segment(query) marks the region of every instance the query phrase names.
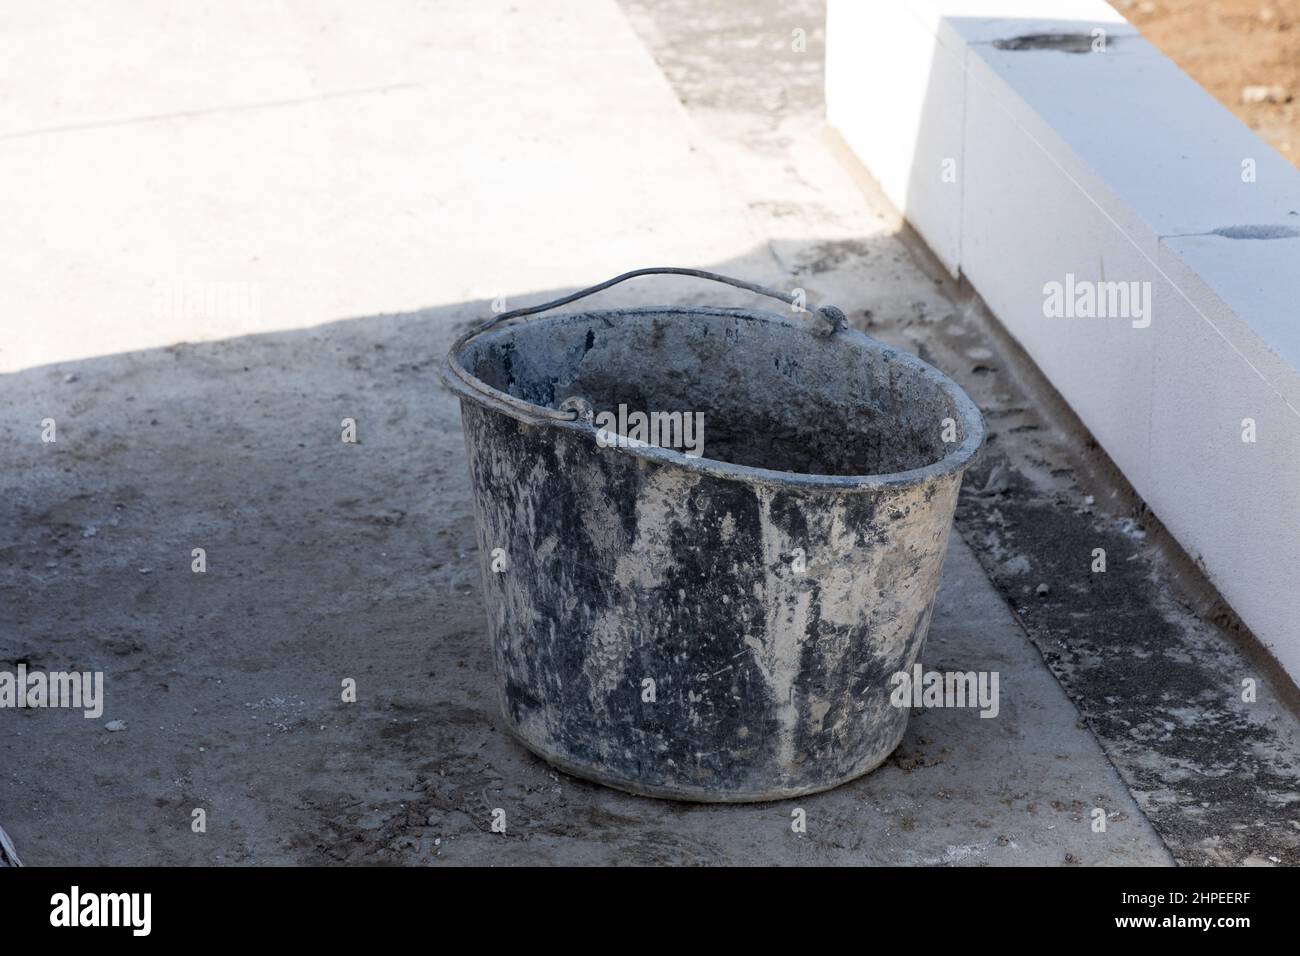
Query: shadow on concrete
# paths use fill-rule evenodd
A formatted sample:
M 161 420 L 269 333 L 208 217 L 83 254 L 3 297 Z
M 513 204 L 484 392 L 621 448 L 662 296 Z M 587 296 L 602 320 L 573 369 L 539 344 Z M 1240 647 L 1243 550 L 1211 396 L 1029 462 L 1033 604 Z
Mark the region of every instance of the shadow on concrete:
M 0 377 L 5 403 L 4 537 L 0 544 L 0 667 L 105 672 L 106 704 L 102 720 L 86 720 L 79 712 L 24 710 L 5 718 L 15 730 L 0 738 L 0 808 L 22 855 L 32 864 L 432 862 L 535 863 L 1055 862 L 1087 854 L 1084 799 L 1127 800 L 1100 755 L 963 548 L 952 555 L 930 638 L 942 663 L 1022 675 L 999 720 L 979 720 L 975 712 L 931 711 L 915 716 L 903 745 L 880 771 L 835 791 L 799 801 L 820 822 L 805 836 L 790 832 L 790 806 L 694 807 L 630 797 L 557 773 L 507 738 L 500 726 L 479 593 L 473 517 L 457 404 L 437 381 L 436 368 L 456 334 L 488 314 L 488 303 L 463 301 L 408 314 L 355 318 L 301 330 L 174 346 L 46 366 Z M 764 306 L 767 300 L 689 280 L 655 279 L 605 292 L 588 303 Z M 812 294 L 827 263 L 882 253 L 870 241 L 787 249 Z M 1129 862 L 1166 861 L 1133 807 L 1108 853 Z M 1026 824 L 1038 806 L 1066 794 L 1059 831 Z M 1021 720 L 1042 721 L 1047 711 L 1060 731 L 1027 748 Z M 726 274 L 755 275 L 753 258 L 709 266 Z M 495 807 L 508 810 L 509 836 L 486 832 Z M 542 301 L 572 290 L 556 289 L 513 298 L 510 305 Z M 356 420 L 358 444 L 341 442 L 343 418 Z M 57 443 L 40 442 L 40 421 L 57 422 Z M 356 680 L 357 704 L 341 701 L 343 680 Z M 206 573 L 192 572 L 194 547 L 206 550 Z M 193 810 L 206 810 L 206 833 L 192 832 Z M 864 322 L 861 304 L 843 302 L 853 321 Z

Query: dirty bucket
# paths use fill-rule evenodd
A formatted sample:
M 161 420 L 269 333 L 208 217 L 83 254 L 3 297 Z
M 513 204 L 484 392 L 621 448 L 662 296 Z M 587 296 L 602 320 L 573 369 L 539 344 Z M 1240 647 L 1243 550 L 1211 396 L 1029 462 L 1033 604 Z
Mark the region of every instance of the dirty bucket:
M 442 367 L 443 380 L 460 398 L 476 512 L 485 605 L 505 725 L 526 747 L 567 772 L 638 794 L 697 801 L 731 802 L 779 799 L 830 788 L 879 766 L 903 737 L 910 709 L 891 704 L 892 676 L 916 663 L 927 633 L 962 474 L 984 439 L 979 410 L 954 382 L 921 361 L 846 327 L 842 313 L 831 307 L 786 315 L 742 309 L 658 307 L 559 314 L 510 325 L 509 320 L 551 309 L 635 276 L 661 273 L 700 276 L 793 303 L 789 295 L 698 270 L 650 269 L 635 271 L 551 303 L 501 315 L 456 341 Z M 657 446 L 636 413 L 660 413 Z M 688 435 L 687 416 L 702 427 L 703 448 Z

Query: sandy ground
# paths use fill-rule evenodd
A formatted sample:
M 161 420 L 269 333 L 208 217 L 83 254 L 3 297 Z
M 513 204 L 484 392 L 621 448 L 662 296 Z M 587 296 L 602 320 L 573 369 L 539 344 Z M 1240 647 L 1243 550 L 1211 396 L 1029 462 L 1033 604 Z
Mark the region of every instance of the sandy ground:
M 1040 563 L 1041 539 L 1021 528 L 1051 518 L 1050 538 L 1126 528 L 1135 576 L 1103 597 L 1106 607 L 1148 592 L 1174 596 L 1136 603 L 1139 626 L 1165 628 L 1151 669 L 1179 664 L 1183 688 L 1247 664 L 1176 590 L 1126 513 L 1127 499 L 1082 464 L 1069 428 L 1057 426 L 986 317 L 919 264 L 898 222 L 843 166 L 821 134 L 819 4 L 556 3 L 542 9 L 466 2 L 433 19 L 416 3 L 365 17 L 363 27 L 340 6 L 231 6 L 223 19 L 142 9 L 96 28 L 137 46 L 148 72 L 128 69 L 109 43 L 67 78 L 56 55 L 74 29 L 18 9 L 8 41 L 29 71 L 0 126 L 0 170 L 30 187 L 0 230 L 0 253 L 25 266 L 20 280 L 0 290 L 0 668 L 103 670 L 108 707 L 99 721 L 65 711 L 0 711 L 0 818 L 28 863 L 1167 863 L 1289 861 L 1296 851 L 1285 793 L 1294 729 L 1268 690 L 1252 712 L 1148 697 L 1117 700 L 1115 670 L 1131 670 L 1138 656 L 1116 655 L 1110 629 L 1123 632 L 1137 617 L 1086 631 L 1096 646 L 1080 651 L 1079 622 L 1103 604 L 1070 604 L 1064 569 Z M 499 725 L 477 580 L 471 504 L 456 405 L 434 374 L 446 346 L 498 296 L 529 302 L 643 264 L 689 264 L 785 285 L 837 302 L 859 327 L 924 355 L 958 376 L 990 417 L 992 449 L 974 487 L 1000 462 L 1006 490 L 963 501 L 925 662 L 1002 673 L 1002 715 L 926 710 L 915 715 L 902 748 L 878 772 L 834 792 L 786 805 L 694 807 L 641 799 L 576 781 L 511 744 Z M 717 291 L 674 281 L 607 294 L 600 301 L 721 304 Z M 1260 773 L 1265 785 L 1221 794 L 1191 788 L 1198 775 Z M 1043 576 L 1057 596 L 1034 604 L 1025 598 Z M 787 45 L 793 26 L 811 37 L 808 57 Z M 1134 712 L 1170 723 L 1128 734 Z M 491 809 L 507 811 L 507 834 L 488 832 Z M 359 443 L 340 442 L 340 420 L 357 421 Z M 40 441 L 42 419 L 57 421 L 58 442 Z M 808 833 L 789 827 L 796 806 L 808 812 Z M 204 548 L 207 570 L 191 571 L 192 548 Z M 1106 811 L 1105 834 L 1091 828 L 1092 810 Z M 344 679 L 355 679 L 357 700 L 340 699 Z M 195 809 L 208 813 L 205 833 L 191 827 Z
M 1112 5 L 1139 27 L 1144 35 L 1268 143 L 1294 163 L 1300 166 L 1300 0 L 1112 0 Z M 1278 88 L 1262 99 L 1244 96 L 1248 87 Z

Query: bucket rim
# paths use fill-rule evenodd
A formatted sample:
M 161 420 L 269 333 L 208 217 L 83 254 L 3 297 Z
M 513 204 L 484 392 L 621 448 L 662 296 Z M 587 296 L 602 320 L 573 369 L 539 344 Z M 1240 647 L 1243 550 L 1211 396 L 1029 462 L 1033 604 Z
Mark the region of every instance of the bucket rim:
M 951 401 L 965 437 L 936 461 L 916 468 L 884 474 L 848 475 L 788 472 L 687 455 L 683 451 L 646 444 L 613 444 L 602 446 L 596 443 L 596 426 L 582 419 L 568 420 L 527 412 L 526 407 L 544 408 L 518 399 L 483 382 L 464 368 L 459 359 L 471 342 L 479 338 L 504 337 L 519 328 L 521 324 L 505 324 L 461 336 L 451 347 L 440 365 L 441 382 L 460 398 L 531 426 L 559 428 L 590 436 L 593 445 L 606 452 L 627 454 L 639 459 L 715 477 L 788 489 L 837 492 L 920 486 L 965 471 L 983 444 L 986 428 L 981 411 L 961 387 L 947 375 L 920 358 L 849 327 L 838 330 L 831 340 L 887 354 L 891 360 L 906 366 L 937 387 Z M 638 316 L 724 317 L 779 324 L 801 334 L 818 337 L 805 318 L 791 318 L 768 310 L 706 307 L 644 306 L 631 308 L 595 309 L 551 314 L 530 319 L 527 324 L 563 325 L 603 318 Z

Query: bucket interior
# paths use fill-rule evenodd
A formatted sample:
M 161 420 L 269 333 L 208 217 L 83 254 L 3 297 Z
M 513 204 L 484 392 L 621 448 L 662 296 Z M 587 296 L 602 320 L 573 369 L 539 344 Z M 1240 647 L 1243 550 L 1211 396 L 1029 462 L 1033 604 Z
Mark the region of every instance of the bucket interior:
M 555 408 L 565 397 L 582 396 L 599 412 L 702 413 L 702 458 L 797 474 L 845 476 L 884 475 L 932 465 L 957 449 L 966 438 L 964 417 L 938 374 L 909 356 L 860 335 L 842 333 L 826 339 L 811 333 L 812 317 L 785 318 L 771 313 L 666 309 L 579 313 L 532 320 L 490 331 L 469 341 L 459 356 L 463 368 L 489 386 L 530 403 Z M 944 442 L 944 419 L 952 419 L 952 442 Z

